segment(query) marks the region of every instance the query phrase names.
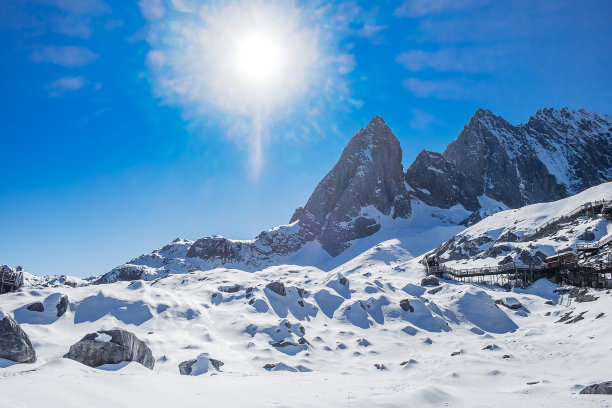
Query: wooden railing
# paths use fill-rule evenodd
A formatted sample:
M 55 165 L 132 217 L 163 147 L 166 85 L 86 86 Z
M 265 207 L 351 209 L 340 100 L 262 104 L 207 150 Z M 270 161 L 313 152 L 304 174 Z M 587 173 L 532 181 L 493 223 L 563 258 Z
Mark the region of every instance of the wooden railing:
M 444 265 L 434 266 L 429 266 L 429 274 L 436 274 L 447 273 L 455 277 L 476 276 L 483 276 L 509 273 L 516 272 L 540 270 L 545 267 L 542 265 L 530 265 L 526 266 L 518 265 L 512 262 L 506 264 L 476 268 L 455 268 Z
M 538 227 L 530 234 L 524 236 L 523 240 L 525 241 L 533 239 L 539 234 L 543 231 L 552 226 L 569 220 L 574 218 L 591 208 L 596 207 L 602 206 L 602 210 L 604 206 L 612 206 L 612 200 L 596 200 L 598 201 L 588 202 L 564 215 L 559 217 L 555 217 L 547 221 Z
M 608 236 L 603 238 L 596 242 L 587 243 L 583 243 L 577 244 L 577 248 L 576 246 L 577 251 L 583 251 L 596 250 L 604 247 L 612 242 L 612 234 Z

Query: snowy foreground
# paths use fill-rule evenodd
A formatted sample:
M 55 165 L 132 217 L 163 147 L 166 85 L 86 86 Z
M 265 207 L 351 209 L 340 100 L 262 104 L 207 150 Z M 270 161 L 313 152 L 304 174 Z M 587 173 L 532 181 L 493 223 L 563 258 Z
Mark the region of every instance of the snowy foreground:
M 16 364 L 0 359 L 0 387 L 3 391 L 0 407 L 50 407 L 287 406 L 340 406 L 363 407 L 375 406 L 536 407 L 612 406 L 610 396 L 577 394 L 585 385 L 610 380 L 612 327 L 609 323 L 612 295 L 605 291 L 589 291 L 599 299 L 587 302 L 553 291 L 557 286 L 543 279 L 528 289 L 507 292 L 499 288 L 443 281 L 439 287 L 421 287 L 424 268 L 404 251 L 395 239 L 378 245 L 328 273 L 314 267 L 274 266 L 255 273 L 226 269 L 175 275 L 150 282 L 139 281 L 77 287 L 58 286 L 2 295 L 0 309 L 14 316 L 31 338 L 39 357 L 35 364 Z M 133 332 L 150 346 L 157 363 L 152 371 L 137 363 L 92 368 L 62 357 L 74 343 L 88 333 L 117 327 Z M 206 364 L 198 365 L 195 376 L 179 375 L 178 364 L 205 354 L 224 363 L 219 372 Z M 55 317 L 55 306 L 61 294 L 69 296 L 70 308 L 61 318 Z M 273 281 L 283 281 L 286 291 L 283 297 L 265 287 Z M 43 313 L 26 310 L 27 305 L 40 300 L 46 306 Z M 514 310 L 494 303 L 503 297 L 509 306 L 518 301 L 522 306 Z M 413 311 L 400 308 L 400 301 L 408 299 Z M 265 364 L 277 364 L 271 371 L 264 369 Z

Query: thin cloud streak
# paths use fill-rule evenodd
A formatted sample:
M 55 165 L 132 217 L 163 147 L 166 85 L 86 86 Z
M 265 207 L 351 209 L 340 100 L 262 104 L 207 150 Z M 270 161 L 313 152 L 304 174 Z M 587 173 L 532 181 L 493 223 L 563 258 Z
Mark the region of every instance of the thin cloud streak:
M 79 67 L 87 65 L 98 59 L 99 56 L 87 48 L 78 46 L 48 46 L 50 45 L 38 47 L 30 56 L 30 61 L 37 63 L 50 63 L 60 65 L 66 67 Z

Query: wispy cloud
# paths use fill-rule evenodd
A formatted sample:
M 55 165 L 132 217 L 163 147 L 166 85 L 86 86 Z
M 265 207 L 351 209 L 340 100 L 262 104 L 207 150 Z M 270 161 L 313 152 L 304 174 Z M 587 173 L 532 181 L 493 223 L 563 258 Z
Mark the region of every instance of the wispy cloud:
M 489 0 L 405 0 L 398 8 L 394 10 L 394 15 L 398 17 L 409 17 L 413 18 L 436 14 L 467 9 L 482 5 L 489 2 Z
M 79 90 L 83 88 L 88 84 L 88 80 L 82 76 L 68 76 L 59 78 L 52 82 L 47 84 L 45 87 L 49 92 L 49 96 L 54 97 L 60 96 L 66 92 Z
M 32 31 L 38 35 L 45 32 L 53 32 L 65 35 L 86 38 L 90 37 L 93 30 L 94 19 L 111 12 L 111 8 L 102 0 L 16 0 L 3 2 L 0 8 L 0 29 L 24 29 Z
M 489 72 L 495 70 L 502 62 L 506 55 L 503 51 L 498 48 L 482 47 L 470 47 L 466 48 L 452 48 L 435 51 L 413 50 L 404 52 L 397 56 L 396 61 L 410 71 L 419 71 L 429 69 L 444 72 L 457 72 L 472 73 Z
M 473 82 L 463 79 L 425 80 L 414 78 L 409 78 L 402 83 L 405 88 L 416 96 L 425 98 L 430 97 L 441 99 L 459 100 L 460 99 L 469 99 L 474 95 L 475 85 Z
M 98 55 L 84 47 L 74 46 L 40 46 L 30 56 L 30 60 L 36 63 L 50 63 L 60 65 L 67 67 L 78 67 L 86 65 L 98 59 Z
M 426 129 L 433 123 L 435 119 L 434 115 L 426 111 L 422 110 L 418 108 L 412 108 L 412 116 L 410 120 L 410 126 L 414 129 L 421 130 Z
M 138 4 L 144 17 L 148 20 L 155 20 L 163 18 L 166 12 L 166 8 L 164 5 L 163 0 L 140 0 Z M 183 3 L 174 1 L 173 5 L 178 8 L 183 5 Z

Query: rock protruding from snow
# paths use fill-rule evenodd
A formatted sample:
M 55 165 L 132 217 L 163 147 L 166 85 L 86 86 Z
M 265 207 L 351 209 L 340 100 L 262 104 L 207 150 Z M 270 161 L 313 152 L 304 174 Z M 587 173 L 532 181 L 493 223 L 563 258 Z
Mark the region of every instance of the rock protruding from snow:
M 151 351 L 147 345 L 132 333 L 124 330 L 105 330 L 94 333 L 90 333 L 85 336 L 78 342 L 71 346 L 69 352 L 63 356 L 80 362 L 91 367 L 97 367 L 106 364 L 116 364 L 125 361 L 134 361 L 139 363 L 150 369 L 154 368 L 154 359 Z
M 32 363 L 36 361 L 36 353 L 28 336 L 17 322 L 10 316 L 0 311 L 0 357 L 9 360 L 20 363 Z
M 57 312 L 57 317 L 60 317 L 64 315 L 68 308 L 69 303 L 67 295 L 63 295 L 60 299 L 56 306 Z
M 266 288 L 280 296 L 286 296 L 286 290 L 285 286 L 282 282 L 278 281 L 274 281 L 276 282 L 271 282 L 266 285 Z
M 44 312 L 44 306 L 42 302 L 35 302 L 25 307 L 28 309 L 26 310 L 37 312 Z
M 421 286 L 439 286 L 439 280 L 434 276 L 427 276 L 421 279 Z
M 495 301 L 495 304 L 500 305 L 502 305 L 510 309 L 514 310 L 518 309 L 522 307 L 522 305 L 516 298 L 510 297 L 504 297 L 506 298 L 502 298 Z
M 195 359 L 190 360 L 179 363 L 179 371 L 181 375 L 190 375 L 194 376 L 203 374 L 208 372 L 212 370 L 216 371 L 220 371 L 220 367 L 224 365 L 222 361 L 210 358 L 208 354 L 205 353 L 201 354 Z
M 606 381 L 608 382 L 604 382 L 590 385 L 586 387 L 582 390 L 581 389 L 580 394 L 599 394 L 612 395 L 612 381 Z

